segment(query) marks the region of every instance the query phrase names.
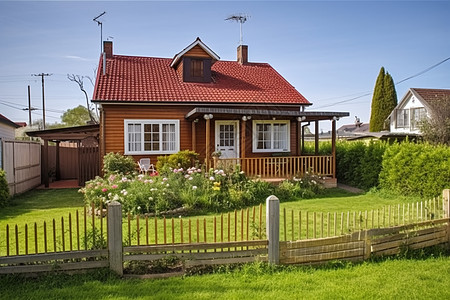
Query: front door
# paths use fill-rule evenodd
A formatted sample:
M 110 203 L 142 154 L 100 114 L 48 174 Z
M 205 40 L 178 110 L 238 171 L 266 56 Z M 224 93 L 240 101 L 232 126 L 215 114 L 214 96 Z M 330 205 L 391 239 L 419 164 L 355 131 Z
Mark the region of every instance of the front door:
M 221 152 L 221 158 L 239 158 L 239 131 L 238 129 L 239 125 L 238 121 L 215 121 L 215 132 L 216 150 Z

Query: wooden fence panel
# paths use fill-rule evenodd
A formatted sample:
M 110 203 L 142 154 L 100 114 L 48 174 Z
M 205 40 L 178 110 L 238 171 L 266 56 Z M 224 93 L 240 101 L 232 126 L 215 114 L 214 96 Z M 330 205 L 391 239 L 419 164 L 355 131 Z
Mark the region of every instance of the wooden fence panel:
M 11 195 L 22 193 L 40 185 L 41 181 L 41 171 L 40 144 L 35 142 L 8 140 L 2 140 L 2 152 L 3 168 L 6 172 L 7 176 L 7 180 Z

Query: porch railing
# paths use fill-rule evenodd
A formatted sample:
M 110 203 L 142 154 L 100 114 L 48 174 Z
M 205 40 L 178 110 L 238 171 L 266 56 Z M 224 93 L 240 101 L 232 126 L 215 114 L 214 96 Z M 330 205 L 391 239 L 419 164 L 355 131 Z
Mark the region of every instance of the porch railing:
M 298 175 L 303 175 L 308 172 L 322 176 L 328 176 L 335 177 L 335 166 L 333 156 L 329 155 L 330 156 L 297 156 L 275 157 L 242 158 L 214 159 L 214 168 L 229 168 L 237 164 L 239 164 L 244 172 L 249 176 L 254 177 L 259 176 L 263 178 L 289 178 Z

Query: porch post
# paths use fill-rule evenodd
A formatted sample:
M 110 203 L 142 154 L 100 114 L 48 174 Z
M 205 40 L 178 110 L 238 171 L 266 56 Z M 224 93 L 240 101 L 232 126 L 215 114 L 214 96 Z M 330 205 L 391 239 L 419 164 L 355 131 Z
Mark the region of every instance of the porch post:
M 246 130 L 247 118 L 242 118 L 241 139 L 241 149 L 240 154 L 241 158 L 245 158 L 246 156 L 245 150 L 246 146 Z
M 297 155 L 300 156 L 301 156 L 302 152 L 302 132 L 301 117 L 298 117 L 297 120 Z
M 191 132 L 192 146 L 191 144 L 192 151 L 196 152 L 196 143 L 197 145 L 196 138 L 196 124 L 198 121 L 198 119 L 195 119 L 191 124 L 192 134 Z
M 49 140 L 45 139 L 44 140 L 43 158 L 42 168 L 44 185 L 47 189 L 49 186 L 49 178 L 48 173 L 49 169 L 48 162 L 49 164 L 48 153 L 48 141 Z
M 56 141 L 56 170 L 55 172 L 56 180 L 60 180 L 60 141 Z
M 208 170 L 210 166 L 210 155 L 211 157 L 210 150 L 211 139 L 210 134 L 210 121 L 213 117 L 213 115 L 211 114 L 206 114 L 205 113 L 204 118 L 206 121 L 206 159 L 206 165 Z
M 332 168 L 333 178 L 336 178 L 336 120 L 333 119 L 332 122 L 332 153 L 333 161 Z
M 317 119 L 315 122 L 315 155 L 318 155 L 319 151 L 319 122 Z

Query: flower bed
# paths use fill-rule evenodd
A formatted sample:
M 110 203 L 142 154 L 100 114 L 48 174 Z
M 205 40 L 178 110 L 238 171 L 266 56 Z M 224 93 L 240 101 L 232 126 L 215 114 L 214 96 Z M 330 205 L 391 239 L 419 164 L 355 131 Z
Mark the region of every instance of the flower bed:
M 136 175 L 126 176 L 115 174 L 103 178 L 99 177 L 87 182 L 85 187 L 79 190 L 83 193 L 86 204 L 94 202 L 96 208 L 113 200 L 121 202 L 126 212 L 130 212 L 135 214 L 158 213 L 182 207 L 189 209 L 212 211 L 219 211 L 240 208 L 260 203 L 268 196 L 273 193 L 274 187 L 266 182 L 249 180 L 241 170 L 237 167 L 235 171 L 228 173 L 222 170 L 212 170 L 205 172 L 197 168 L 181 169 L 173 169 L 170 173 L 153 176 L 143 175 Z

